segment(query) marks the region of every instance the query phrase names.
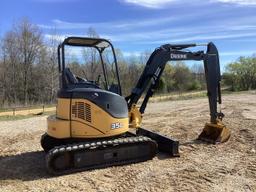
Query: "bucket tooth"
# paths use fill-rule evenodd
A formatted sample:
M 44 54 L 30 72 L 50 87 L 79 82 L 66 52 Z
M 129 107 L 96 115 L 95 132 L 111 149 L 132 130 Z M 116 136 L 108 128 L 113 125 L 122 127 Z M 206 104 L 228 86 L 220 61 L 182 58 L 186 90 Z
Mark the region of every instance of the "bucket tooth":
M 221 143 L 225 142 L 229 140 L 231 134 L 230 129 L 225 126 L 221 121 L 220 121 L 215 124 L 213 123 L 206 123 L 204 128 L 201 134 L 199 135 L 198 140 L 206 141 L 207 142 L 216 144 L 217 143 Z

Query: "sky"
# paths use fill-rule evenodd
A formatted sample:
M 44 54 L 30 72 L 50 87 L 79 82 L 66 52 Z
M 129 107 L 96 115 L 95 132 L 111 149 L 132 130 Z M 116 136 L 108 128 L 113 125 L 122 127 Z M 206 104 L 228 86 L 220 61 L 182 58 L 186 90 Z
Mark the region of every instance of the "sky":
M 211 41 L 215 43 L 219 50 L 220 60 L 222 67 L 228 63 L 234 61 L 240 56 L 250 56 L 256 52 L 256 0 L 168 0 L 62 0 L 1 0 L 0 23 L 0 37 L 3 37 L 6 32 L 11 29 L 14 23 L 19 21 L 23 18 L 27 18 L 33 23 L 38 25 L 42 31 L 45 39 L 52 37 L 56 31 L 58 35 L 63 38 L 69 36 L 86 36 L 89 27 L 94 28 L 100 36 L 111 40 L 115 47 L 121 49 L 125 56 L 136 55 L 146 50 L 151 51 L 163 44 L 170 43 L 206 43 Z

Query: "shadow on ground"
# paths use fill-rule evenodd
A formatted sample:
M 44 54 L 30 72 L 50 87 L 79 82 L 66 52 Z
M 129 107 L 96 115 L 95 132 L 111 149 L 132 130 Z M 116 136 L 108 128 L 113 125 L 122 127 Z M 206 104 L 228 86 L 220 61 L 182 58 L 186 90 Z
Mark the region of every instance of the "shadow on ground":
M 42 151 L 36 151 L 32 152 L 27 152 L 15 155 L 7 156 L 0 156 L 0 181 L 7 180 L 14 180 L 31 181 L 51 177 L 47 171 L 45 161 L 45 153 Z M 206 144 L 206 143 L 196 140 L 192 140 L 194 141 L 184 142 L 179 145 L 184 146 L 194 144 Z M 165 153 L 157 153 L 157 158 L 162 160 L 171 158 L 169 157 L 171 156 Z
M 40 151 L 35 151 L 37 152 L 27 152 L 20 154 L 8 156 L 4 156 L 4 157 L 0 156 L 0 181 L 3 180 L 15 180 L 30 181 L 39 179 L 44 178 L 48 178 L 49 176 L 46 169 L 45 162 L 45 156 L 44 152 Z

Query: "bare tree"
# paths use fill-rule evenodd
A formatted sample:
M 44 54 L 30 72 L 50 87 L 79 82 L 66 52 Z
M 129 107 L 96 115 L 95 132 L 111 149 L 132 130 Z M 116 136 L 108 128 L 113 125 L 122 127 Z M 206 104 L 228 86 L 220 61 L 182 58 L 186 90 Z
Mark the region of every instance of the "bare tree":
M 31 75 L 32 77 L 32 67 L 33 63 L 37 60 L 38 54 L 43 45 L 41 32 L 37 26 L 30 23 L 28 20 L 24 19 L 19 24 L 14 27 L 14 32 L 17 38 L 18 51 L 19 63 L 21 65 L 23 80 L 23 84 L 24 104 L 26 105 L 28 104 L 29 96 L 29 83 L 32 82 Z
M 97 69 L 98 71 L 100 66 L 98 65 L 99 61 L 99 57 L 98 52 L 95 48 L 84 48 L 82 52 L 85 63 L 85 67 L 86 75 L 90 80 L 96 80 L 97 76 L 96 77 Z M 87 32 L 87 36 L 90 37 L 95 38 L 99 38 L 99 36 L 94 28 L 90 27 Z
M 143 52 L 142 52 L 139 57 L 139 63 L 143 65 L 146 65 L 147 62 L 152 52 L 153 51 L 147 50 Z
M 18 64 L 19 60 L 18 55 L 17 38 L 15 33 L 11 31 L 6 34 L 4 40 L 3 38 L 2 53 L 3 60 L 2 63 L 2 80 L 3 86 L 2 84 L 3 90 L 3 96 L 5 100 L 9 100 L 10 102 L 15 103 L 17 102 L 17 93 L 19 89 L 17 85 L 17 81 L 21 80 L 19 78 L 20 76 L 18 68 L 19 68 Z
M 58 75 L 58 66 L 57 49 L 58 45 L 60 42 L 60 38 L 55 38 L 59 36 L 58 35 L 56 31 L 57 30 L 54 30 L 51 37 L 47 43 L 46 48 L 47 46 L 47 58 L 45 64 L 45 71 L 47 72 L 48 76 L 46 80 L 48 85 L 47 88 L 49 92 L 49 94 L 48 101 L 53 102 L 55 98 L 57 91 L 59 82 Z
M 3 55 L 3 62 L 4 72 L 2 73 L 4 80 L 3 78 L 5 93 L 5 97 L 9 102 L 17 104 L 17 100 L 21 101 L 25 104 L 28 104 L 30 92 L 33 91 L 33 86 L 35 83 L 32 78 L 33 74 L 33 66 L 38 58 L 39 52 L 43 45 L 42 40 L 41 32 L 37 26 L 32 24 L 28 20 L 24 19 L 21 22 L 14 25 L 11 31 L 7 32 L 5 36 L 4 36 L 2 49 Z
M 191 69 L 192 75 L 193 73 L 193 78 L 197 81 L 198 81 L 201 86 L 202 89 L 205 89 L 206 88 L 205 75 L 204 67 L 202 63 L 196 63 L 192 65 Z

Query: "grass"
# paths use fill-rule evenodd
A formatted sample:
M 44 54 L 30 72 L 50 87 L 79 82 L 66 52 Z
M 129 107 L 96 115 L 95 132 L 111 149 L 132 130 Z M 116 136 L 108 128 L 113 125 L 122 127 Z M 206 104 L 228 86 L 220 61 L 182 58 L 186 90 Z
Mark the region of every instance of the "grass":
M 14 108 L 16 111 L 31 109 L 29 110 L 36 109 L 43 109 L 43 107 L 44 105 L 44 109 L 45 108 L 55 107 L 57 105 L 55 104 L 47 104 L 43 105 L 44 104 L 40 105 L 28 106 L 16 106 L 15 108 L 15 106 L 7 108 L 0 108 L 0 112 L 4 112 L 13 111 Z
M 156 95 L 156 96 L 152 98 L 151 102 L 169 101 L 182 100 L 194 99 L 197 98 L 206 97 L 207 95 L 205 91 L 201 91 L 203 92 L 190 92 L 179 94 L 169 95 L 171 94 L 167 95 Z
M 207 92 L 205 91 L 202 91 L 198 92 L 186 92 L 179 94 L 167 95 L 169 94 L 158 95 L 154 95 L 156 96 L 151 98 L 153 99 L 148 101 L 154 102 L 169 101 L 182 100 L 186 100 L 200 98 L 207 97 Z M 233 91 L 226 90 L 222 90 L 221 95 L 239 94 L 248 93 L 248 91 L 233 92 Z M 252 93 L 253 95 L 253 92 Z
M 17 115 L 13 116 L 13 115 L 0 116 L 0 121 L 13 121 L 18 120 L 25 119 L 33 117 L 42 116 L 47 116 L 55 114 L 55 112 L 44 112 L 43 114 L 39 115 L 30 114 L 28 115 Z

